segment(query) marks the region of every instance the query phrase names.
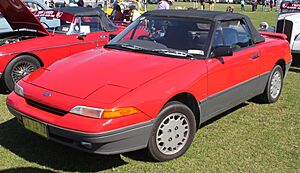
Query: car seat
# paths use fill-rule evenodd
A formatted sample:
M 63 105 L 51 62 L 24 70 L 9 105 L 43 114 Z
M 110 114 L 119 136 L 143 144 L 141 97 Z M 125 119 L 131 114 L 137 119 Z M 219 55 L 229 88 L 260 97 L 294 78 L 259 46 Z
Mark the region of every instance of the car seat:
M 231 28 L 223 28 L 224 43 L 226 46 L 230 46 L 235 47 L 233 46 L 237 45 L 238 41 L 238 33 L 235 29 Z

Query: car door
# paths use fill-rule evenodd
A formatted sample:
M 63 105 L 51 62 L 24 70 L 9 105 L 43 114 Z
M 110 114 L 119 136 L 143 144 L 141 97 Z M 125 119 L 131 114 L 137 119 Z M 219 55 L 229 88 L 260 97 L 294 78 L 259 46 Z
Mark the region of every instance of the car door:
M 218 114 L 252 97 L 257 93 L 256 86 L 260 81 L 260 80 L 259 50 L 252 41 L 250 32 L 247 26 L 243 20 L 236 20 L 232 21 L 226 21 L 219 23 L 214 36 L 213 46 L 212 49 L 218 46 L 231 46 L 233 51 L 233 56 L 213 57 L 206 60 L 208 73 L 207 77 L 208 89 L 208 97 L 206 101 L 206 109 L 205 116 L 208 118 Z
M 109 37 L 109 33 L 104 31 L 101 25 L 101 20 L 99 16 L 86 16 L 82 17 L 76 17 L 75 20 L 74 30 L 75 34 L 70 35 L 71 45 L 71 54 L 74 54 L 80 52 L 98 47 L 102 47 L 104 44 L 108 42 Z

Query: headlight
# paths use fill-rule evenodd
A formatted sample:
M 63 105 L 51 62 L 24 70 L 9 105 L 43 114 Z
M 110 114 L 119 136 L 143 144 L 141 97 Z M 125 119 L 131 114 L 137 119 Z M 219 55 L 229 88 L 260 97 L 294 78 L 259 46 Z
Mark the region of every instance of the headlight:
M 16 83 L 14 89 L 15 93 L 23 97 L 24 97 L 24 90 L 20 85 Z
M 96 118 L 108 119 L 122 117 L 122 116 L 126 116 L 138 113 L 140 112 L 137 108 L 131 107 L 119 108 L 109 109 L 105 109 L 95 108 L 83 106 L 76 106 L 69 112 L 76 114 L 89 117 Z

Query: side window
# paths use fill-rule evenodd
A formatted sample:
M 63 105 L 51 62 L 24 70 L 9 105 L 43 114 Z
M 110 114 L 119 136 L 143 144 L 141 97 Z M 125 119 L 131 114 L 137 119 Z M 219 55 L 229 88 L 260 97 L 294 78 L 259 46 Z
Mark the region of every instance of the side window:
M 85 32 L 87 33 L 92 32 L 96 32 L 103 31 L 102 28 L 101 23 L 101 19 L 98 17 L 92 17 L 89 16 L 85 17 L 81 17 L 81 18 L 80 32 Z
M 242 20 L 237 20 L 235 21 L 230 21 L 222 22 L 218 27 L 215 33 L 214 39 L 213 46 L 218 46 L 222 45 L 227 46 L 232 46 L 233 50 L 236 51 L 252 45 L 252 42 L 251 37 L 247 28 L 245 24 Z

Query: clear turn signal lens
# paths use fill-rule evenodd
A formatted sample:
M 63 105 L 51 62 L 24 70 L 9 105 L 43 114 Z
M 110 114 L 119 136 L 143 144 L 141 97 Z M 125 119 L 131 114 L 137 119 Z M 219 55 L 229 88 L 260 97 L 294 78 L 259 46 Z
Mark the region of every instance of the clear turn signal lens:
M 96 118 L 100 118 L 103 112 L 103 109 L 89 107 L 83 106 L 76 106 L 69 112 L 76 114 L 88 117 Z
M 16 83 L 14 89 L 15 93 L 23 97 L 24 97 L 24 90 L 20 85 Z

